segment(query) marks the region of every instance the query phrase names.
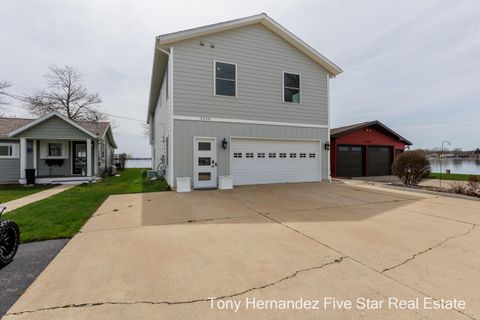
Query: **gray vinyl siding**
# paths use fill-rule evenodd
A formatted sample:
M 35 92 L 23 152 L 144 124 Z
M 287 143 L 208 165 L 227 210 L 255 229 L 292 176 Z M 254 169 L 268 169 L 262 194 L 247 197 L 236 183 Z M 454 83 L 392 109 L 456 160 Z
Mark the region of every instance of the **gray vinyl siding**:
M 17 135 L 16 137 L 24 137 L 36 139 L 92 139 L 92 137 L 90 136 L 61 119 L 57 117 L 53 117 Z
M 296 139 L 320 139 L 322 144 L 327 141 L 328 133 L 327 128 L 312 128 L 246 124 L 194 121 L 174 120 L 174 165 L 174 178 L 181 177 L 189 177 L 193 180 L 193 137 L 197 136 L 210 137 L 216 137 L 217 141 L 217 175 L 230 175 L 230 151 L 228 146 L 226 150 L 221 148 L 221 142 L 225 137 L 228 141 L 231 136 Z M 328 152 L 322 148 L 321 151 L 321 174 L 322 180 L 328 180 Z
M 173 97 L 174 105 L 174 115 L 243 119 L 328 125 L 328 100 L 327 71 L 308 57 L 265 27 L 259 24 L 192 39 L 181 41 L 174 45 Z M 238 98 L 214 96 L 214 60 L 237 64 Z M 283 103 L 282 71 L 301 74 L 301 104 Z M 204 40 L 205 46 L 199 46 L 200 40 Z M 210 45 L 211 41 L 216 45 L 213 49 Z
M 153 169 L 162 169 L 162 158 L 165 159 L 165 164 L 164 169 L 168 168 L 167 150 L 168 146 L 164 139 L 169 139 L 171 128 L 171 124 L 170 101 L 167 97 L 167 87 L 166 83 L 168 77 L 166 72 L 165 76 L 165 80 L 162 85 L 160 92 L 157 106 L 153 118 L 151 118 L 153 125 L 153 130 L 152 134 L 154 147 L 152 156 L 153 160 Z
M 0 183 L 11 182 L 17 182 L 20 177 L 20 158 L 0 158 Z M 5 140 L 0 140 L 0 143 L 15 143 L 19 144 L 19 141 Z

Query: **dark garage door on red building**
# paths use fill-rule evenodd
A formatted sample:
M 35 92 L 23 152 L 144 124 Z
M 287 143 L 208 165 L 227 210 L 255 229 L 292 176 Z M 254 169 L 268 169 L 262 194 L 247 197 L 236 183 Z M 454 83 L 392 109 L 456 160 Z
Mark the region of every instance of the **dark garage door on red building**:
M 331 174 L 335 177 L 348 177 L 377 176 L 392 175 L 391 166 L 394 159 L 397 156 L 408 146 L 413 144 L 378 121 L 372 121 L 334 129 L 331 130 Z
M 337 172 L 337 176 L 344 177 L 358 177 L 364 175 L 364 148 L 360 146 L 348 145 L 339 145 L 337 152 L 338 155 L 337 160 L 338 165 Z

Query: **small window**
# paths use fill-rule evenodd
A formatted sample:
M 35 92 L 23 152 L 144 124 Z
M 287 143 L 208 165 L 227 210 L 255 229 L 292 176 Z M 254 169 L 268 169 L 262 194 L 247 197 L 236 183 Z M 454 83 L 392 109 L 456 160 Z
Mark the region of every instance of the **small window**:
M 236 86 L 236 65 L 234 64 L 219 62 L 215 62 L 215 95 L 236 97 L 237 93 Z
M 0 156 L 11 156 L 12 154 L 12 147 L 10 146 L 0 146 Z
M 291 73 L 284 72 L 283 75 L 283 100 L 284 102 L 293 103 L 300 103 L 300 75 Z
M 0 157 L 6 157 L 4 158 L 13 157 L 13 145 L 9 144 L 1 144 L 0 147 Z
M 242 153 L 237 152 L 235 153 L 234 154 L 234 158 L 242 158 Z
M 362 151 L 362 147 L 356 146 L 352 146 L 351 149 L 352 152 L 360 152 Z
M 301 153 L 299 154 L 300 158 L 306 158 L 306 153 Z
M 279 153 L 279 158 L 286 158 L 287 156 L 287 154 L 285 153 Z
M 254 153 L 247 153 L 245 154 L 246 158 L 254 158 Z
M 211 172 L 201 172 L 199 173 L 198 174 L 198 180 L 201 181 L 206 181 L 211 180 Z
M 257 153 L 257 158 L 265 158 L 265 153 Z
M 211 143 L 209 142 L 199 142 L 198 145 L 198 150 L 201 151 L 210 151 L 211 149 Z
M 198 160 L 198 165 L 201 166 L 210 166 L 211 164 L 211 158 L 209 157 L 199 157 Z
M 269 158 L 276 158 L 276 153 L 269 153 Z
M 338 151 L 343 152 L 349 151 L 349 147 L 347 146 L 339 146 L 338 149 Z
M 49 143 L 48 146 L 48 153 L 49 157 L 61 157 L 62 155 L 62 144 L 60 143 Z
M 290 158 L 296 158 L 297 156 L 297 154 L 295 153 L 290 153 Z
M 316 153 L 309 153 L 309 158 L 316 158 Z

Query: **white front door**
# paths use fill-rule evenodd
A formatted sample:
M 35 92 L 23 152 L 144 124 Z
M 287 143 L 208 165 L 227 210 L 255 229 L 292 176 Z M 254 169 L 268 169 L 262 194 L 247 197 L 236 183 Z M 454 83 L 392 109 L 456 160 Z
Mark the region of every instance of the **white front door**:
M 195 188 L 217 188 L 217 176 L 216 137 L 194 137 L 193 145 L 194 143 L 194 180 L 193 178 Z

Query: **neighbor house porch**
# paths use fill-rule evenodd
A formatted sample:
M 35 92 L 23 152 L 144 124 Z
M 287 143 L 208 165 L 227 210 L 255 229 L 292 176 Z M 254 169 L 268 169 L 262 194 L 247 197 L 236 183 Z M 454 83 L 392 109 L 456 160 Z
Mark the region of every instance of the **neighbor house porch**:
M 67 184 L 71 184 L 88 182 L 96 178 L 99 173 L 99 168 L 98 142 L 94 139 L 46 139 L 20 138 L 20 177 L 19 181 L 22 185 L 27 183 L 27 169 L 34 169 L 35 183 L 44 184 L 50 183 Z

